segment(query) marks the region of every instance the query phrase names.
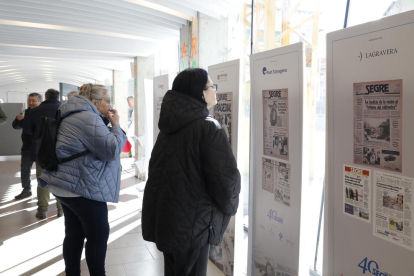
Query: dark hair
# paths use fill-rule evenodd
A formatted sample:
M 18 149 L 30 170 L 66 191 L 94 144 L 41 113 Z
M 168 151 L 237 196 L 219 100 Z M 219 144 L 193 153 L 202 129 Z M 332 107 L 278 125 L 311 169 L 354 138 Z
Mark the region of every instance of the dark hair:
M 38 93 L 30 93 L 28 97 L 37 97 L 38 99 L 38 101 L 42 101 L 42 95 Z
M 178 74 L 173 83 L 172 90 L 191 96 L 197 99 L 207 105 L 206 101 L 204 99 L 203 92 L 205 87 L 208 80 L 208 74 L 206 70 L 199 68 L 191 68 L 183 71 Z
M 45 94 L 45 98 L 48 99 L 55 99 L 55 100 L 59 99 L 59 91 L 58 91 L 54 89 L 48 89 Z

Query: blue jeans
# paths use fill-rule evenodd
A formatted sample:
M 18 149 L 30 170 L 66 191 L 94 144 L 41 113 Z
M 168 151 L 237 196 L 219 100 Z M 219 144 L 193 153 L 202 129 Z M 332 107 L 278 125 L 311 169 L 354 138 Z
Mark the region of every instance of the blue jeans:
M 81 197 L 55 197 L 61 202 L 65 219 L 65 238 L 63 244 L 63 256 L 65 263 L 65 271 L 67 276 L 75 275 L 80 276 L 80 269 L 81 257 L 84 241 L 86 237 L 85 253 L 88 267 L 90 275 L 105 275 L 105 260 L 107 248 L 107 243 L 109 235 L 108 210 L 106 202 L 100 202 Z

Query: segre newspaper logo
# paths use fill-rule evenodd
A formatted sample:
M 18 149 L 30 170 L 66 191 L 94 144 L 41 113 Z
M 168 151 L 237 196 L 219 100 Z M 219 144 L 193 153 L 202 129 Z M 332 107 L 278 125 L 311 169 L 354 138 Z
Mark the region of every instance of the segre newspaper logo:
M 372 260 L 368 262 L 368 258 L 366 256 L 358 265 L 358 267 L 362 268 L 363 275 L 364 274 L 367 272 L 371 273 L 372 275 L 379 276 L 393 276 L 392 274 L 380 271 L 378 263 Z
M 226 72 L 225 74 L 221 74 L 217 75 L 217 80 L 220 81 L 226 81 L 227 79 L 228 74 Z
M 276 70 L 274 69 L 269 71 L 266 67 L 263 67 L 263 71 L 262 69 L 263 75 L 267 75 L 282 74 L 287 72 L 287 69 L 280 69 Z

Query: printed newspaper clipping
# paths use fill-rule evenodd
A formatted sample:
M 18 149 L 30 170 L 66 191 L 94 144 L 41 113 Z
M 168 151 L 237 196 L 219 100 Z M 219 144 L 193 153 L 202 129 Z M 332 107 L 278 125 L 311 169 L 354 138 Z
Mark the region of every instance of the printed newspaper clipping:
M 275 201 L 284 205 L 290 207 L 290 178 L 290 164 L 280 162 L 265 158 L 262 158 L 262 189 L 269 192 L 274 193 L 274 197 Z
M 375 198 L 374 203 L 375 219 L 373 224 L 374 236 L 376 236 L 389 241 L 393 243 L 414 251 L 413 242 L 412 219 L 412 195 L 414 179 L 407 177 L 384 172 L 374 171 L 374 184 Z
M 154 120 L 158 126 L 158 124 L 160 116 L 162 101 L 163 101 L 163 97 L 156 97 L 156 118 L 154 118 Z
M 217 104 L 214 106 L 213 115 L 214 119 L 215 119 L 219 122 L 226 133 L 230 143 L 231 146 L 232 144 L 232 120 L 233 114 L 232 116 L 233 102 L 233 93 L 231 92 L 228 92 L 224 93 L 217 93 L 216 96 L 217 100 Z
M 392 80 L 388 81 L 380 81 L 374 82 L 354 83 L 354 163 L 397 172 L 402 172 L 402 80 Z
M 298 275 L 296 270 L 291 268 L 284 265 L 279 264 L 278 262 L 274 261 L 274 258 L 270 257 L 267 256 L 270 254 L 265 254 L 261 252 L 256 251 L 254 252 L 253 275 L 256 276 L 294 276 Z
M 289 122 L 288 97 L 288 89 L 281 89 L 277 90 L 262 90 L 263 100 L 263 135 L 264 155 L 265 155 L 282 159 L 289 160 Z
M 371 170 L 363 169 L 352 166 L 344 165 L 343 191 L 344 193 L 344 213 L 353 217 L 370 223 L 371 190 Z

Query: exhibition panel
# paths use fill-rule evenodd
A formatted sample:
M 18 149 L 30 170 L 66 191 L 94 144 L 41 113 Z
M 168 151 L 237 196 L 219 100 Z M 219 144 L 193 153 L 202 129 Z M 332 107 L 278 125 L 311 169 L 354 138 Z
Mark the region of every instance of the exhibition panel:
M 414 62 L 414 37 L 414 12 L 407 12 L 369 23 L 327 34 L 327 148 L 325 204 L 324 272 L 328 275 L 413 275 L 414 267 L 414 232 L 411 227 L 414 220 L 412 210 L 412 194 L 414 187 L 414 172 L 410 167 L 414 161 L 413 127 L 412 122 L 414 111 L 411 107 L 414 103 L 414 80 L 411 67 Z
M 237 161 L 240 162 L 237 158 L 239 121 L 239 108 L 240 60 L 236 60 L 222 63 L 208 67 L 208 72 L 212 82 L 216 85 L 217 89 L 216 97 L 217 101 L 216 105 L 210 109 L 210 115 L 214 117 L 221 125 L 227 135 Z M 243 271 L 243 267 L 242 262 L 246 261 L 242 259 L 243 245 L 243 206 L 240 202 L 237 214 L 231 218 L 230 222 L 225 232 L 222 243 L 218 246 L 211 245 L 209 259 L 223 273 L 220 275 L 242 275 Z M 243 191 L 238 197 L 243 198 Z
M 250 213 L 249 234 L 249 260 L 248 275 L 298 275 L 299 265 L 300 223 L 302 172 L 302 137 L 304 50 L 303 42 L 252 55 L 250 59 L 252 112 L 251 165 Z
M 160 117 L 161 107 L 162 102 L 164 96 L 169 89 L 169 75 L 167 74 L 156 77 L 153 78 L 153 98 L 154 96 L 153 105 L 153 116 L 154 120 L 153 127 L 153 144 L 154 146 L 159 133 L 158 122 Z

